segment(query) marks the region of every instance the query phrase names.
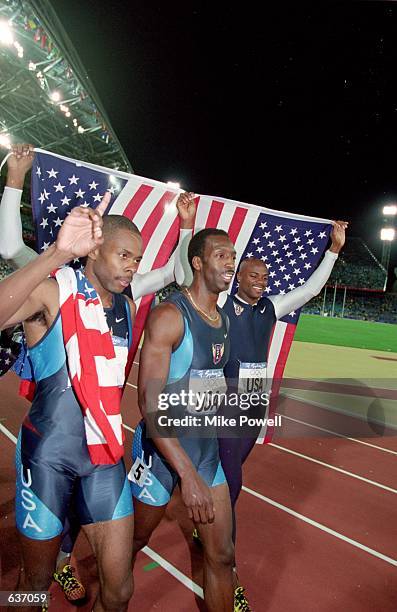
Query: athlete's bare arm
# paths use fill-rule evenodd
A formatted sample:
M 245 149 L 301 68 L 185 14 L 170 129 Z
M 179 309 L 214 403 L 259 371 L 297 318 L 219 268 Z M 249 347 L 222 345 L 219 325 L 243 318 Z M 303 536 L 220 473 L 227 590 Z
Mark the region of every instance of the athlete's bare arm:
M 184 325 L 182 316 L 174 305 L 165 303 L 160 305 L 150 313 L 145 330 L 145 338 L 140 358 L 140 364 L 138 382 L 138 399 L 141 412 L 144 418 L 150 413 L 154 414 L 158 409 L 158 396 L 165 387 L 169 372 L 171 353 L 178 345 L 184 335 Z M 157 437 L 152 431 L 150 433 L 154 443 L 158 449 L 179 476 L 181 480 L 181 491 L 183 500 L 188 510 L 189 517 L 199 523 L 214 522 L 214 507 L 210 490 L 197 472 L 190 459 L 176 438 Z
M 25 320 L 40 311 L 51 311 L 54 307 L 58 309 L 59 305 L 58 295 L 52 287 L 52 281 L 47 280 L 48 275 L 54 270 L 74 258 L 85 256 L 103 242 L 102 229 L 102 216 L 108 205 L 111 194 L 106 194 L 96 210 L 80 207 L 74 209 L 67 217 L 59 233 L 56 242 L 49 249 L 27 265 L 0 282 L 0 302 L 2 306 L 0 316 L 0 330 Z

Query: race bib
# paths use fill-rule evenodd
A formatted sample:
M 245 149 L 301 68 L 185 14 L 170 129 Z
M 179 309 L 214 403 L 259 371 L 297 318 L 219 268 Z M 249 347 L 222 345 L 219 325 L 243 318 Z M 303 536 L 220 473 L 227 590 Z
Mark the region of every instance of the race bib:
M 222 369 L 214 369 L 200 370 L 192 369 L 190 373 L 189 388 L 189 399 L 187 407 L 187 411 L 191 414 L 213 414 L 217 412 L 221 403 L 225 401 L 226 393 L 226 383 Z
M 147 465 L 144 460 L 143 456 L 141 457 L 137 457 L 134 462 L 128 475 L 128 480 L 134 482 L 142 487 L 149 473 L 151 467 L 152 461 L 150 456 L 150 462 L 149 460 L 150 465 Z
M 251 394 L 254 393 L 264 393 L 268 392 L 267 369 L 267 362 L 262 362 L 256 363 L 240 362 L 239 377 L 238 392 Z

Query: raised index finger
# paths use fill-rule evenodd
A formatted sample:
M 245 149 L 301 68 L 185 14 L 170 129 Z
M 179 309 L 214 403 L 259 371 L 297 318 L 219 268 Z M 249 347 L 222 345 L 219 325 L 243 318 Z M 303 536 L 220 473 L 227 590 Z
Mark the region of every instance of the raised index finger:
M 103 216 L 110 202 L 111 196 L 110 192 L 106 192 L 103 197 L 100 203 L 95 210 L 102 216 Z

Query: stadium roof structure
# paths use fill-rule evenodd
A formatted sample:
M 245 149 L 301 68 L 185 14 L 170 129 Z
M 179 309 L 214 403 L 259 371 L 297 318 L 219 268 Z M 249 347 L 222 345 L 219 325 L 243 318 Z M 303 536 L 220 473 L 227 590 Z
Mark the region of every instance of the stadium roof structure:
M 0 4 L 0 145 L 9 148 L 9 142 L 28 142 L 45 149 L 67 156 L 121 170 L 132 172 L 130 163 L 111 125 L 97 93 L 61 23 L 48 0 L 3 0 Z

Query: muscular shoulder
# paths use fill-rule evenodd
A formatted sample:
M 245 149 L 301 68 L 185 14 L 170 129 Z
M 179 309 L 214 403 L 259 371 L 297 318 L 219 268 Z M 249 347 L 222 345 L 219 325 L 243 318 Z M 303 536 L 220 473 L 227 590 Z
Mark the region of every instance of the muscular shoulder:
M 164 302 L 153 309 L 148 318 L 145 330 L 145 335 L 148 335 L 152 339 L 160 343 L 169 344 L 173 345 L 178 343 L 183 334 L 184 328 L 183 317 L 179 309 L 172 302 Z

